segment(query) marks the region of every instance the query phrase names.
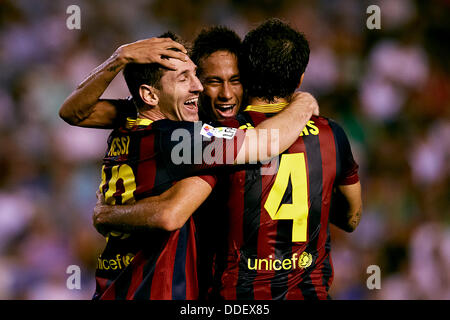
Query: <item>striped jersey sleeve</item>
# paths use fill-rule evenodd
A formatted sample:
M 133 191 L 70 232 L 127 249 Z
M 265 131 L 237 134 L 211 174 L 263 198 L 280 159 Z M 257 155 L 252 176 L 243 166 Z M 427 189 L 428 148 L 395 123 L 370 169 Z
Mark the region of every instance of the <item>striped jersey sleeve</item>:
M 359 181 L 358 169 L 359 167 L 355 161 L 352 152 L 350 144 L 346 134 L 341 126 L 332 120 L 328 118 L 329 124 L 334 134 L 336 149 L 336 159 L 338 171 L 337 173 L 336 182 L 337 185 L 348 185 L 353 184 Z

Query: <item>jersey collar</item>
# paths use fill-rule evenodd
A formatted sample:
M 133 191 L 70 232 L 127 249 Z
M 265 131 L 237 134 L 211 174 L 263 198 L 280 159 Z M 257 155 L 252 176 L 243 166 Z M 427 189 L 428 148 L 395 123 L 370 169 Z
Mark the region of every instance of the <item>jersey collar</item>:
M 280 103 L 273 104 L 253 105 L 249 105 L 246 107 L 244 111 L 252 111 L 264 113 L 277 113 L 284 109 L 288 104 L 287 102 L 284 102 Z
M 154 122 L 152 120 L 144 118 L 136 118 L 138 119 L 131 118 L 127 118 L 126 124 L 126 128 L 129 129 L 130 129 L 135 126 L 147 126 Z

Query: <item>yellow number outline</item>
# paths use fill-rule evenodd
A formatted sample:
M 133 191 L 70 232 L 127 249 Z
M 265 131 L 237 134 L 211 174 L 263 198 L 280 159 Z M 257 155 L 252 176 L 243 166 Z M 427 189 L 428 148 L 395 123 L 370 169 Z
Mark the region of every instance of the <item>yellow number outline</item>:
M 309 210 L 308 201 L 308 188 L 305 153 L 295 153 L 293 154 L 282 154 L 280 164 L 276 178 L 265 203 L 264 207 L 273 220 L 293 220 L 292 235 L 292 242 L 307 242 L 307 226 Z M 292 186 L 292 203 L 280 205 L 289 182 L 289 178 Z
M 117 190 L 117 183 L 119 179 L 123 180 L 124 191 L 121 195 L 122 199 L 122 204 L 133 203 L 135 199 L 134 198 L 134 191 L 136 190 L 136 186 L 135 177 L 132 169 L 129 165 L 125 164 L 117 165 L 111 168 L 111 178 L 107 183 L 106 180 L 105 165 L 102 166 L 102 181 L 99 187 L 100 192 L 102 192 L 104 184 L 108 183 L 108 189 L 105 195 L 105 202 L 110 205 L 116 204 L 116 199 L 114 196 Z

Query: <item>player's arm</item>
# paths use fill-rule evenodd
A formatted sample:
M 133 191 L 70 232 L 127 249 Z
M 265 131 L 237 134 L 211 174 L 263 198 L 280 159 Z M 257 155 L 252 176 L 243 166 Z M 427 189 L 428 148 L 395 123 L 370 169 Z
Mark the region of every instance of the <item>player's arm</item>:
M 258 124 L 257 128 L 246 130 L 233 128 L 238 123 L 235 119 L 222 122 L 225 127 L 215 128 L 209 125 L 199 125 L 193 122 L 173 122 L 166 123 L 158 129 L 161 133 L 158 142 L 159 154 L 175 181 L 189 176 L 203 174 L 208 170 L 231 165 L 262 162 L 272 159 L 287 149 L 296 141 L 307 122 L 313 114 L 318 114 L 318 104 L 312 95 L 303 92 L 296 93 L 288 106 L 278 114 Z M 201 137 L 206 135 L 208 139 Z
M 300 134 L 313 114 L 318 116 L 319 110 L 317 102 L 311 94 L 304 92 L 296 92 L 288 106 L 276 115 L 262 122 L 253 129 L 247 131 L 244 142 L 239 150 L 234 163 L 240 164 L 258 161 L 265 161 L 274 157 L 288 149 L 298 138 Z
M 332 196 L 330 215 L 330 222 L 345 231 L 350 232 L 354 231 L 360 222 L 362 211 L 361 186 L 358 173 L 358 166 L 353 157 L 349 141 L 343 129 L 335 122 L 329 120 L 330 126 L 334 134 L 336 145 L 338 171 L 340 172 L 336 179 L 335 185 L 337 186 L 335 191 Z
M 78 86 L 64 102 L 61 107 L 59 113 L 60 117 L 68 123 L 75 126 L 102 128 L 112 128 L 116 122 L 119 112 L 113 101 L 100 99 L 100 98 L 111 82 L 124 67 L 128 63 L 158 63 L 169 69 L 175 70 L 174 64 L 170 63 L 167 57 L 175 58 L 185 60 L 187 50 L 180 44 L 168 38 L 150 38 L 121 46 L 103 63 L 92 71 L 90 75 Z M 168 49 L 176 48 L 182 51 L 181 53 Z
M 180 228 L 185 224 L 188 219 L 208 197 L 212 190 L 212 185 L 200 177 L 194 176 L 179 181 L 173 186 L 160 195 L 146 198 L 138 201 L 134 204 L 128 205 L 105 205 L 102 194 L 98 193 L 98 200 L 94 210 L 93 221 L 95 227 L 100 233 L 105 234 L 110 230 L 114 230 L 128 232 L 150 228 L 157 228 L 172 231 Z
M 362 210 L 361 187 L 359 180 L 357 183 L 346 185 L 342 185 L 338 186 L 336 191 L 333 196 L 332 206 L 330 212 L 330 222 L 347 232 L 353 232 L 359 224 L 361 218 Z

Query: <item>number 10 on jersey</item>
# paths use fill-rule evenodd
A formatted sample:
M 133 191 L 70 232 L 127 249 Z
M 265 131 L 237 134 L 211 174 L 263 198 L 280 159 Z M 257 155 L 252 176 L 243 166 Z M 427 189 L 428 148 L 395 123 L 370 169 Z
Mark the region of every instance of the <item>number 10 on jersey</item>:
M 129 165 L 125 164 L 120 164 L 122 165 L 117 165 L 110 168 L 111 172 L 111 176 L 108 182 L 106 175 L 106 167 L 104 164 L 102 167 L 102 181 L 99 187 L 100 192 L 102 192 L 104 187 L 107 186 L 107 190 L 104 195 L 105 197 L 105 202 L 109 205 L 116 205 L 116 197 L 120 197 L 121 203 L 122 204 L 134 203 L 134 191 L 136 190 L 136 186 L 135 177 L 132 169 Z

